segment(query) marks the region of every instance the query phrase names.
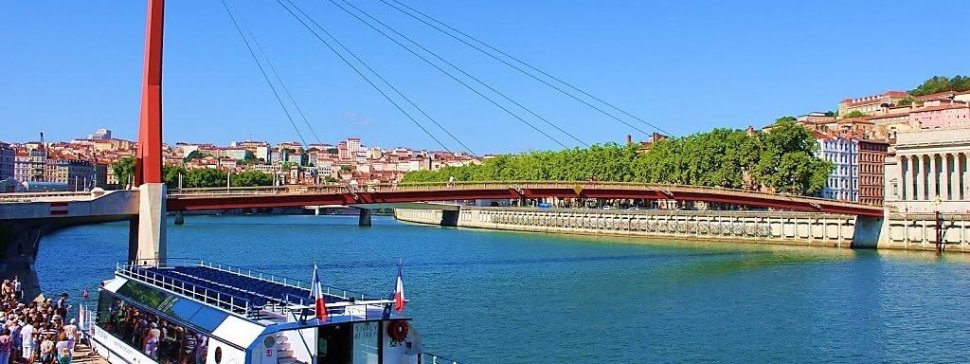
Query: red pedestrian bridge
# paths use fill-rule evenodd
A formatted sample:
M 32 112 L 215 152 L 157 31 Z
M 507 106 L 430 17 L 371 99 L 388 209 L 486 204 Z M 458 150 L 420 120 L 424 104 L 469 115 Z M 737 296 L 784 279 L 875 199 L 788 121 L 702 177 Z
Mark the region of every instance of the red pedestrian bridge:
M 665 200 L 727 204 L 755 208 L 764 208 L 776 210 L 821 212 L 871 217 L 883 217 L 883 206 L 854 203 L 818 198 L 720 188 L 630 183 L 597 182 L 490 181 L 485 182 L 343 185 L 321 185 L 239 188 L 209 188 L 174 190 L 167 194 L 167 210 L 174 211 L 217 210 L 247 208 L 290 207 L 340 205 L 349 206 L 445 201 L 495 199 L 579 198 Z

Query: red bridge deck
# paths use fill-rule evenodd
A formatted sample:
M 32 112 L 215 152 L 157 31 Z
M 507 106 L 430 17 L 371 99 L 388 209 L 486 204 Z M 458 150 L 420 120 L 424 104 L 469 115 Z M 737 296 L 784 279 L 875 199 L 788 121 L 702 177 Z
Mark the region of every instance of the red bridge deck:
M 384 184 L 354 186 L 342 185 L 295 186 L 278 187 L 186 189 L 169 193 L 167 204 L 168 210 L 179 211 L 271 207 L 296 207 L 320 205 L 344 205 L 490 199 L 540 198 L 545 197 L 631 199 L 698 201 L 793 211 L 810 211 L 876 217 L 884 216 L 882 206 L 846 202 L 826 199 L 718 188 L 627 183 L 573 182 L 529 182 L 506 181 L 502 182 L 474 182 L 402 184 L 398 185 Z

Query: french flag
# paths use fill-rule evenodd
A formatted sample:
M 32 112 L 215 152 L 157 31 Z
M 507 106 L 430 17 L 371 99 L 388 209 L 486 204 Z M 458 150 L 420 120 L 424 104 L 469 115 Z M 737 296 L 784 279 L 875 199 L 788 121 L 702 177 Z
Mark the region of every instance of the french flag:
M 310 299 L 314 299 L 315 303 L 316 318 L 324 322 L 328 320 L 328 316 L 325 301 L 323 294 L 322 285 L 318 275 L 318 270 L 317 265 L 314 265 L 311 287 Z
M 394 309 L 399 313 L 403 312 L 406 302 L 407 302 L 405 296 L 402 276 L 402 272 L 400 264 L 396 281 L 396 285 L 393 297 L 394 303 Z

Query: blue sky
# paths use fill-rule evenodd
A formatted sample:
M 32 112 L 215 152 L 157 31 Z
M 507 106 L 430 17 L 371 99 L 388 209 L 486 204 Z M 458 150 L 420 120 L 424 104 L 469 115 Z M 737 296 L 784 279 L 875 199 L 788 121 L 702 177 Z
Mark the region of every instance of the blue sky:
M 605 1 L 583 0 L 539 1 L 492 0 L 488 1 L 401 0 L 579 86 L 678 136 L 719 127 L 761 126 L 782 115 L 835 109 L 838 100 L 896 89 L 909 89 L 932 75 L 970 74 L 970 48 L 963 40 L 967 28 L 956 14 L 970 14 L 970 1 L 939 1 L 931 6 L 899 1 Z M 120 137 L 135 139 L 140 95 L 145 1 L 37 1 L 0 1 L 0 141 L 33 141 L 41 130 L 52 140 L 64 140 L 89 134 L 97 127 L 107 127 Z M 164 86 L 165 142 L 226 142 L 251 138 L 277 142 L 298 139 L 218 1 L 167 0 Z M 433 142 L 271 0 L 235 1 L 240 16 L 254 32 L 324 143 L 358 135 L 369 145 L 439 148 Z M 294 0 L 477 153 L 559 149 L 557 145 L 402 50 L 324 0 Z M 621 142 L 629 132 L 640 140 L 645 136 L 391 10 L 377 0 L 352 0 L 360 6 L 588 143 Z M 569 146 L 578 144 L 525 113 L 517 112 Z M 460 147 L 421 118 L 452 150 Z M 297 118 L 308 143 L 316 141 Z M 629 120 L 649 132 L 648 126 Z

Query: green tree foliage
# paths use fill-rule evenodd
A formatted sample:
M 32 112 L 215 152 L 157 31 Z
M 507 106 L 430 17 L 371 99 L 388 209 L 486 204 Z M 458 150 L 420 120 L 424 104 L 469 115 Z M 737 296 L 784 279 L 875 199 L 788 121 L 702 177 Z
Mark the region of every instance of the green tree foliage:
M 193 151 L 183 158 L 183 162 L 188 162 L 192 160 L 199 159 L 203 157 L 203 155 L 200 151 L 196 150 L 193 150 Z
M 195 188 L 202 187 L 224 187 L 226 184 L 226 173 L 223 172 L 217 169 L 209 168 L 203 168 L 199 169 L 194 169 L 188 172 L 183 181 L 186 188 L 187 187 Z
M 854 110 L 850 112 L 849 112 L 844 115 L 844 118 L 848 119 L 853 118 L 863 117 L 867 115 L 866 114 L 858 110 Z
M 129 184 L 130 178 L 134 176 L 135 166 L 135 159 L 132 157 L 124 157 L 114 162 L 111 167 L 113 172 L 118 179 L 120 185 L 125 186 Z
M 916 101 L 914 97 L 910 96 L 905 98 L 901 100 L 896 103 L 897 106 L 908 106 L 913 105 Z
M 188 174 L 184 167 L 171 165 L 167 165 L 162 167 L 162 173 L 163 179 L 169 190 L 173 189 L 178 188 L 179 175 L 184 176 Z
M 914 96 L 922 96 L 940 92 L 951 91 L 965 91 L 970 90 L 970 77 L 958 75 L 951 78 L 944 76 L 934 76 L 912 90 L 909 92 Z
M 235 173 L 230 176 L 230 184 L 235 187 L 273 186 L 274 179 L 272 174 L 254 170 L 249 170 L 238 173 Z
M 818 146 L 810 130 L 793 122 L 786 121 L 777 123 L 771 132 L 759 134 L 761 149 L 760 157 L 754 167 L 753 174 L 761 185 L 767 186 L 780 193 L 787 193 L 805 195 L 814 195 L 820 192 L 824 186 L 828 176 L 834 167 L 832 163 L 815 157 Z
M 184 187 L 188 188 L 211 187 L 225 187 L 227 177 L 226 173 L 217 169 L 208 168 L 189 170 L 183 179 Z M 272 186 L 274 182 L 273 175 L 259 171 L 253 170 L 239 172 L 233 172 L 229 178 L 229 182 L 232 187 Z
M 751 136 L 742 130 L 720 129 L 679 138 L 664 139 L 653 144 L 648 152 L 644 153 L 635 145 L 598 144 L 586 149 L 570 149 L 559 151 L 532 152 L 515 155 L 502 155 L 488 159 L 481 164 L 411 172 L 405 175 L 402 182 L 446 182 L 452 176 L 457 181 L 541 180 L 556 181 L 606 181 L 693 185 L 714 187 L 737 188 L 766 186 L 778 192 L 813 195 L 820 192 L 833 165 L 815 157 L 817 145 L 810 131 L 788 119 L 780 119 L 770 133 L 759 133 Z
M 238 161 L 241 164 L 255 164 L 259 161 L 258 160 L 255 155 L 255 153 L 249 150 L 245 150 L 245 154 L 243 159 Z

